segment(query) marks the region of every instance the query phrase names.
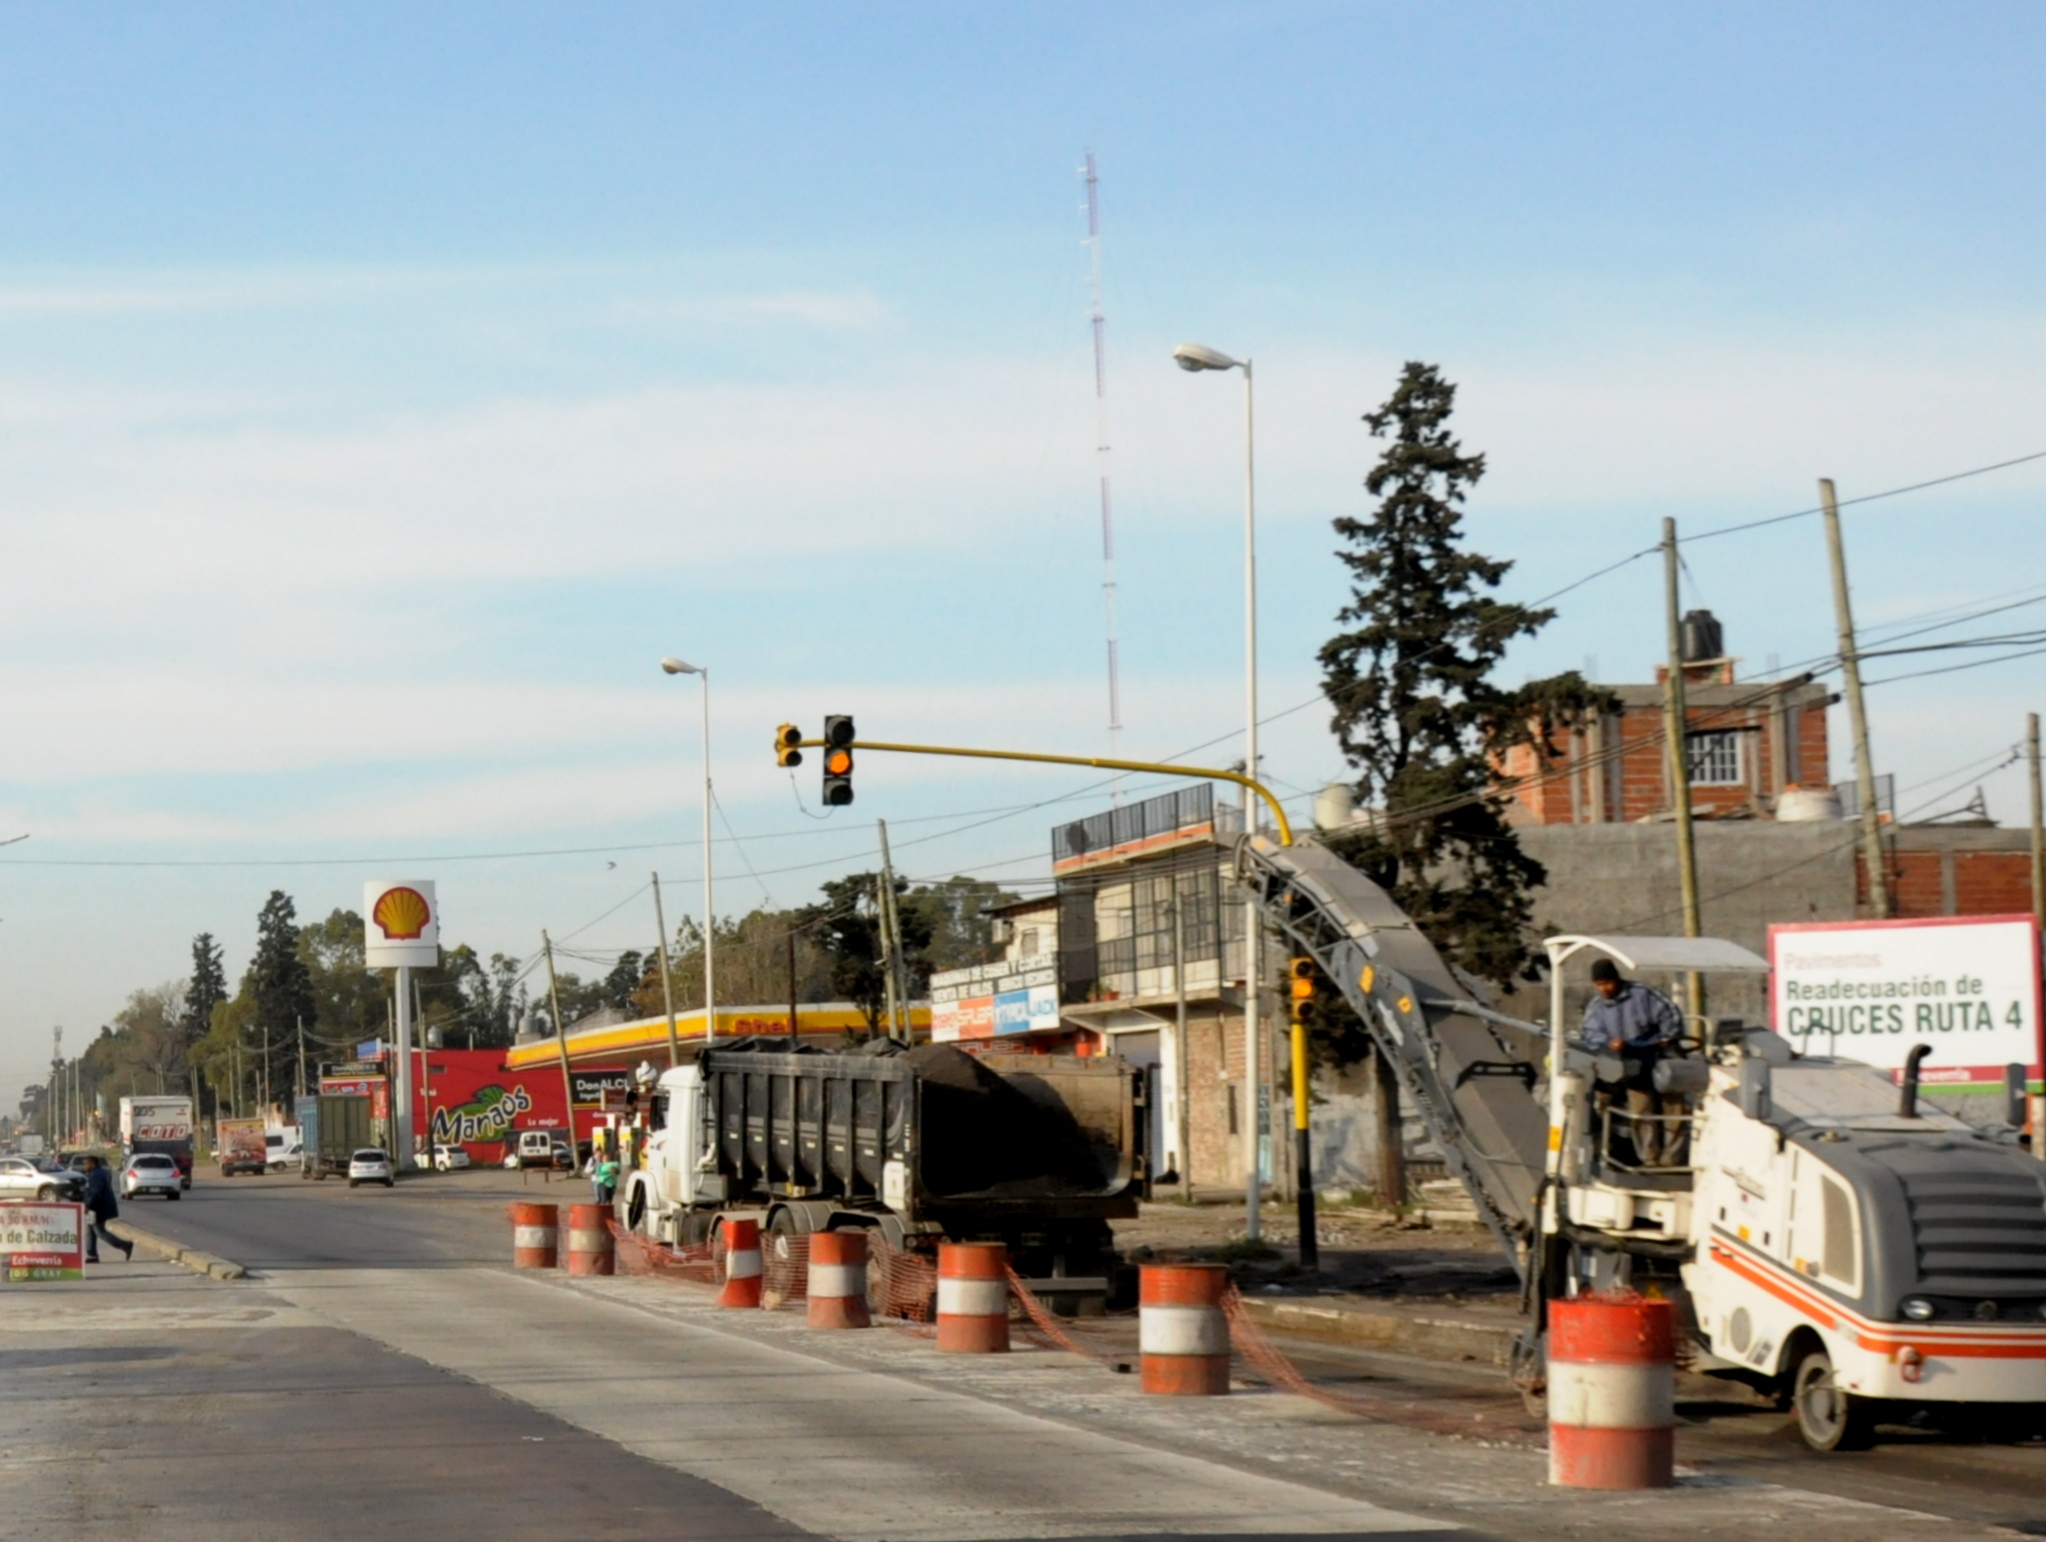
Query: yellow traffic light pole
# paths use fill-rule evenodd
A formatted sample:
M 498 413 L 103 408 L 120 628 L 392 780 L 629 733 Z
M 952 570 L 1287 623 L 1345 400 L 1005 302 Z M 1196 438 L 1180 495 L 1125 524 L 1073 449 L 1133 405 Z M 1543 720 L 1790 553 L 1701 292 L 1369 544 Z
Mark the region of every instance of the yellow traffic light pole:
M 790 764 L 789 752 L 802 748 L 836 748 L 847 751 L 868 751 L 1038 763 L 1224 781 L 1240 786 L 1260 797 L 1274 817 L 1281 845 L 1293 845 L 1291 825 L 1280 801 L 1268 788 L 1248 775 L 1228 770 L 1107 758 L 1067 756 L 1044 753 L 854 740 L 833 747 L 825 738 L 802 738 L 793 725 L 783 724 L 775 736 L 778 762 Z M 1292 1085 L 1299 1193 L 1300 1261 L 1308 1270 L 1319 1267 L 1309 1150 L 1309 1075 L 1308 1036 L 1296 983 L 1291 1014 Z
M 1290 822 L 1277 796 L 1255 779 L 1234 771 L 1163 763 L 957 747 L 879 742 L 857 739 L 841 747 L 849 750 L 915 754 L 1053 764 L 1224 781 L 1244 787 L 1260 797 L 1273 814 L 1281 845 L 1293 845 Z M 776 749 L 829 747 L 823 738 L 801 738 L 792 745 L 778 739 Z

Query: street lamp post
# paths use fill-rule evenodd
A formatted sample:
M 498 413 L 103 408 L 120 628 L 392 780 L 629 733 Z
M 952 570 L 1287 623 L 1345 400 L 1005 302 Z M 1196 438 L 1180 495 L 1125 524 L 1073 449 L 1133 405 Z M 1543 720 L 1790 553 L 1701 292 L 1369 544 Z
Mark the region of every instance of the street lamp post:
M 1244 528 L 1246 775 L 1258 778 L 1257 641 L 1257 600 L 1255 538 L 1254 379 L 1251 359 L 1239 360 L 1201 344 L 1185 343 L 1174 350 L 1174 362 L 1189 372 L 1241 370 L 1245 389 L 1245 524 Z M 1245 1064 L 1250 1093 L 1247 1127 L 1246 1234 L 1254 1240 L 1261 1235 L 1261 1124 L 1259 1098 L 1263 1083 L 1259 1019 L 1260 927 L 1255 901 L 1245 897 Z M 1255 808 L 1247 788 L 1242 801 L 1246 834 L 1255 831 Z
M 696 675 L 701 687 L 702 717 L 702 839 L 703 845 L 705 1016 L 704 1036 L 706 1047 L 714 1042 L 716 1023 L 714 972 L 714 928 L 715 922 L 713 881 L 711 740 L 707 666 L 695 666 L 674 657 L 662 659 L 661 668 L 670 675 Z

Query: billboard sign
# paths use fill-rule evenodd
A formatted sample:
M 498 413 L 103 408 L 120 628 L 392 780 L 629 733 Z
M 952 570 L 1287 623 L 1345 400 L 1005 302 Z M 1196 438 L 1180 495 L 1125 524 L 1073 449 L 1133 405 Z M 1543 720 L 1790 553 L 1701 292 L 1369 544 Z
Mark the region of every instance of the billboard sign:
M 434 882 L 425 880 L 381 880 L 364 884 L 365 963 L 369 968 L 434 967 L 439 964 L 439 915 Z
M 5 1279 L 11 1283 L 82 1278 L 83 1271 L 84 1207 L 79 1203 L 57 1202 L 0 1201 L 0 1265 L 4 1265 Z
M 1925 1085 L 2001 1087 L 2007 1064 L 2024 1064 L 2035 1086 L 2042 1074 L 2039 932 L 2032 916 L 2019 916 L 1776 925 L 1770 928 L 1772 1023 L 1801 1052 L 1850 1058 L 1897 1072 L 1916 1043 L 1933 1046 L 1920 1074 Z
M 625 1069 L 576 1071 L 571 1073 L 570 1082 L 573 1105 L 578 1108 L 623 1108 L 630 1089 L 630 1073 Z

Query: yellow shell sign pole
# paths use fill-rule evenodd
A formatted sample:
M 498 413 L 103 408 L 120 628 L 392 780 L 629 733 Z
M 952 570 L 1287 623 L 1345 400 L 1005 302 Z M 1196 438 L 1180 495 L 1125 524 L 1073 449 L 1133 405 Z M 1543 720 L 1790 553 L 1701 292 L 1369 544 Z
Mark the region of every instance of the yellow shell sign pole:
M 1228 770 L 1108 758 L 1082 757 L 1040 753 L 857 740 L 841 748 L 863 751 L 901 753 L 1054 764 L 1225 781 L 1244 787 L 1259 796 L 1272 812 L 1281 845 L 1292 845 L 1291 825 L 1279 800 L 1268 788 L 1248 775 Z M 828 741 L 816 737 L 797 740 L 797 748 L 826 747 Z

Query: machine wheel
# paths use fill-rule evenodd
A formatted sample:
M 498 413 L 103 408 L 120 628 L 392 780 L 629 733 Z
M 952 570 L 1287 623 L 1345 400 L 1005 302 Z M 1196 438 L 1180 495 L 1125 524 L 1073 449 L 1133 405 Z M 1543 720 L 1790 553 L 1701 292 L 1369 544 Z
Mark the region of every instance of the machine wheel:
M 47 1202 L 54 1200 L 57 1194 L 55 1186 L 46 1184 L 40 1187 L 37 1192 L 37 1199 Z
M 650 1235 L 652 1230 L 648 1225 L 646 1194 L 644 1184 L 635 1183 L 630 1188 L 624 1205 L 626 1230 L 637 1234 Z
M 348 1182 L 348 1186 L 351 1191 L 357 1187 L 358 1185 L 356 1180 L 350 1179 Z
M 1808 1351 L 1798 1363 L 1791 1382 L 1792 1406 L 1800 1439 L 1812 1450 L 1823 1453 L 1864 1448 L 1869 1442 L 1872 1426 L 1870 1401 L 1839 1389 L 1834 1382 L 1834 1369 L 1829 1355 L 1822 1347 Z
M 167 1198 L 174 1201 L 181 1199 L 181 1193 L 176 1190 L 168 1191 Z

